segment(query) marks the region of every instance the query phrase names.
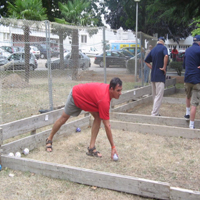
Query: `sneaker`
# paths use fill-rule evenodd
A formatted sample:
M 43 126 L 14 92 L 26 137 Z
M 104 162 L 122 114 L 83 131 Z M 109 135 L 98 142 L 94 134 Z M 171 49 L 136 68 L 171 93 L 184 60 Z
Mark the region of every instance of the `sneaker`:
M 193 126 L 188 127 L 191 129 L 195 129 L 195 127 Z
M 186 115 L 183 117 L 187 120 L 191 119 L 190 118 L 190 115 Z

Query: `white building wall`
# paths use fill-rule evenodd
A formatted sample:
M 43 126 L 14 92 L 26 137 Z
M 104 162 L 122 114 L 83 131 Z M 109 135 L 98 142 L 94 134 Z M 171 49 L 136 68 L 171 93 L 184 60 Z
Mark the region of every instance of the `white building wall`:
M 175 43 L 172 39 L 168 40 L 168 38 L 165 43 L 166 47 L 170 49 L 173 49 L 175 45 L 178 51 L 181 50 L 185 50 L 193 44 L 193 38 L 194 37 L 190 36 L 185 39 L 180 40 L 179 44 L 178 45 L 176 41 Z

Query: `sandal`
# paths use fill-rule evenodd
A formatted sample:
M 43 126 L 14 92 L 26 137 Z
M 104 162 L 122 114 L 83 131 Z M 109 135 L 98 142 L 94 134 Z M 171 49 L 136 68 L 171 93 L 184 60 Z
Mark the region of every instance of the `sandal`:
M 93 151 L 97 149 L 94 147 L 90 149 L 88 146 L 87 150 L 88 148 L 88 152 L 85 153 L 89 156 L 100 157 L 100 158 L 103 156 L 99 156 L 100 152 L 98 151 Z
M 52 152 L 53 150 L 52 144 L 52 140 L 48 140 L 48 137 L 46 140 L 46 145 L 47 145 L 49 146 L 46 146 L 46 151 L 48 152 Z M 51 151 L 47 151 L 47 149 L 51 149 Z M 49 145 L 47 144 L 51 144 Z

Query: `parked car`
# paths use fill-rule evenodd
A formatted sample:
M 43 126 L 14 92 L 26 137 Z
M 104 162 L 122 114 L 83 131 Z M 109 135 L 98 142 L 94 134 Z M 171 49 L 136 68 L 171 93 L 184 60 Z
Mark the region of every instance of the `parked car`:
M 17 48 L 17 52 L 22 52 L 20 53 L 25 52 L 24 47 L 15 47 Z
M 136 73 L 135 72 L 135 56 L 126 61 L 126 67 L 128 72 L 132 74 Z M 141 64 L 139 61 L 140 59 L 140 53 L 138 53 L 137 56 L 137 73 L 139 73 L 139 71 Z
M 131 58 L 128 56 L 126 56 L 122 53 L 118 51 L 106 51 L 106 67 L 109 67 L 111 65 L 118 65 L 124 67 L 126 67 L 126 61 Z M 104 66 L 103 57 L 104 56 L 103 53 L 100 55 L 98 55 L 95 57 L 94 64 L 98 64 L 101 68 L 102 67 Z
M 131 57 L 129 58 L 136 56 L 134 54 L 127 50 L 123 49 L 117 51 L 125 55 L 126 56 Z
M 86 48 L 82 48 L 81 51 L 82 52 L 87 55 L 90 56 L 92 56 L 99 55 L 99 51 L 94 47 L 84 47 Z
M 25 68 L 25 53 L 14 53 L 9 57 L 8 58 L 7 64 L 9 62 L 11 63 L 9 64 L 8 64 L 5 69 L 6 70 L 24 70 Z M 36 69 L 38 65 L 37 60 L 33 53 L 30 53 L 30 61 L 29 59 L 30 70 L 34 70 Z
M 33 53 L 38 60 L 40 57 L 40 52 L 37 47 L 33 46 L 30 46 L 30 53 Z
M 125 47 L 123 48 L 122 49 L 122 50 L 126 50 L 130 52 L 135 55 L 135 47 Z M 140 47 L 138 47 L 137 50 L 138 53 L 140 53 Z
M 7 58 L 12 54 L 8 52 L 1 48 L 0 49 L 0 55 L 5 57 Z
M 1 46 L 1 48 L 10 53 L 13 53 L 17 52 L 17 47 L 11 46 Z
M 6 57 L 2 55 L 0 55 L 0 66 L 5 65 L 8 61 L 7 57 Z
M 51 55 L 51 57 L 59 57 L 60 55 L 60 49 L 58 48 L 52 48 Z
M 47 49 L 46 44 L 37 44 L 39 43 L 31 45 L 37 47 L 40 52 L 40 58 L 45 59 L 43 58 L 47 58 Z M 52 49 L 50 49 L 51 53 L 52 55 Z
M 90 67 L 91 65 L 90 58 L 86 55 L 79 51 L 79 68 L 85 69 Z M 71 52 L 69 53 L 64 53 L 64 68 L 68 68 L 72 67 L 72 65 Z M 60 69 L 60 58 L 52 60 L 51 61 L 51 69 Z M 47 68 L 48 68 L 47 63 L 47 61 L 45 65 L 46 67 Z

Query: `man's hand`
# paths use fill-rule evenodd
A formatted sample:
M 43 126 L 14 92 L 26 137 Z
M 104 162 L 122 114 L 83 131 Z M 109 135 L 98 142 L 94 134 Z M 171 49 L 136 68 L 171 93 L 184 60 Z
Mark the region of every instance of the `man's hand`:
M 199 66 L 196 68 L 200 69 L 200 66 Z
M 166 73 L 166 69 L 164 67 L 159 69 L 162 70 L 164 72 L 164 76 Z
M 118 157 L 118 154 L 116 150 L 116 148 L 112 148 L 111 151 L 111 159 L 113 160 L 114 153 L 115 155 L 116 153 Z

